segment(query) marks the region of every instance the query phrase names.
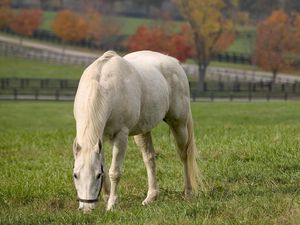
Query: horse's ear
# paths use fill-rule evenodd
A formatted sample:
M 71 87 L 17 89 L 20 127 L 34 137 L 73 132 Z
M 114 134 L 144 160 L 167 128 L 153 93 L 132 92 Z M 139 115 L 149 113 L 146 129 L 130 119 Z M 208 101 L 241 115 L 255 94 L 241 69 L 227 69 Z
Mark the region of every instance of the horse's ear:
M 73 151 L 74 157 L 76 157 L 78 153 L 81 149 L 81 148 L 77 141 L 76 136 L 73 143 Z

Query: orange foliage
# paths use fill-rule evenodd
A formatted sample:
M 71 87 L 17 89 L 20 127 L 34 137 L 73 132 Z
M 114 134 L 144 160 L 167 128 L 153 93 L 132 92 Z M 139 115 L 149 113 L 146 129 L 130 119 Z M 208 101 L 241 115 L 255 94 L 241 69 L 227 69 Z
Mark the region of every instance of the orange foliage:
M 0 0 L 0 7 L 8 7 L 6 8 L 10 7 L 11 1 L 12 0 Z
M 0 7 L 0 29 L 6 27 L 8 27 L 12 18 L 12 12 L 9 8 L 5 7 Z
M 300 14 L 298 14 L 300 13 L 296 14 L 295 23 L 296 31 L 296 35 L 299 40 L 300 38 Z
M 213 53 L 223 52 L 225 50 L 234 42 L 235 38 L 235 34 L 232 32 L 230 32 L 224 31 L 220 36 L 216 42 L 214 47 L 214 51 Z
M 167 32 L 167 31 L 159 27 L 148 28 L 142 25 L 137 30 L 135 34 L 131 36 L 128 42 L 128 47 L 129 51 L 150 50 L 161 52 L 172 56 L 176 58 L 181 61 L 185 61 L 188 58 L 192 56 L 193 52 L 193 43 L 189 39 L 187 35 L 188 31 L 186 26 L 182 26 L 180 32 L 178 33 Z
M 289 18 L 284 11 L 278 10 L 273 12 L 271 16 L 267 18 L 258 24 L 257 29 L 256 47 L 254 59 L 255 63 L 264 69 L 272 71 L 274 75 L 273 79 L 276 79 L 276 75 L 279 70 L 285 69 L 289 68 L 292 62 L 291 57 L 290 57 L 296 45 L 296 41 L 294 33 L 290 31 L 292 31 L 292 26 L 291 22 Z
M 98 46 L 101 42 L 102 37 L 103 39 L 103 33 L 102 18 L 100 14 L 100 13 L 95 10 L 91 9 L 87 10 L 85 18 L 87 22 L 88 27 L 87 36 L 95 41 L 95 42 Z
M 70 10 L 63 10 L 57 14 L 53 22 L 52 27 L 53 32 L 64 41 L 79 41 L 87 37 L 88 33 L 88 24 L 86 20 L 80 15 Z
M 16 14 L 14 14 L 11 20 L 10 27 L 14 32 L 18 34 L 27 36 L 31 36 L 34 30 L 36 30 L 39 26 L 41 22 L 42 16 L 42 11 L 37 9 L 22 9 Z
M 204 1 L 194 0 L 177 0 L 178 3 L 183 13 L 193 32 L 193 37 L 195 42 L 196 58 L 200 69 L 202 66 L 205 67 L 209 64 L 212 55 L 221 52 L 225 50 L 231 45 L 235 38 L 233 31 L 233 24 L 232 20 L 226 18 L 223 11 L 226 5 L 224 0 L 209 0 Z M 232 5 L 237 5 L 234 0 Z

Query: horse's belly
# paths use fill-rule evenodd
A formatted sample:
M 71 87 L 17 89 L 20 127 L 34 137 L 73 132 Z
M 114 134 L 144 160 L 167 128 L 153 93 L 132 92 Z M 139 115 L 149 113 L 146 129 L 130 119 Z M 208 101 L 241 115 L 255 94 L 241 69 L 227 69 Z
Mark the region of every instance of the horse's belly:
M 130 135 L 135 135 L 148 132 L 160 123 L 164 118 L 169 109 L 169 94 L 168 85 L 165 80 L 160 78 L 153 80 L 144 88 L 142 96 L 141 106 L 140 117 L 137 123 L 130 131 Z

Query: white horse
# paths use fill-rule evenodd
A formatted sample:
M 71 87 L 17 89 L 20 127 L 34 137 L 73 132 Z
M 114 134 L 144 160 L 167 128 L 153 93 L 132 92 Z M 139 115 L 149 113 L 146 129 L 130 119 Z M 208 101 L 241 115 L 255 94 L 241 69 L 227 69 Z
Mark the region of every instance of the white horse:
M 122 58 L 112 51 L 108 51 L 86 68 L 80 80 L 74 103 L 74 114 L 76 122 L 76 136 L 73 149 L 75 159 L 74 168 L 74 180 L 79 202 L 79 208 L 88 211 L 95 208 L 95 203 L 98 199 L 103 184 L 104 197 L 107 201 L 107 210 L 111 210 L 115 207 L 117 199 L 117 188 L 121 174 L 121 169 L 127 146 L 128 136 L 134 136 L 134 140 L 141 151 L 148 175 L 148 191 L 146 199 L 141 204 L 147 205 L 156 199 L 159 193 L 155 172 L 155 153 L 152 143 L 151 130 L 163 120 L 169 125 L 177 143 L 179 156 L 183 164 L 184 184 L 184 190 L 186 198 L 198 189 L 198 169 L 196 161 L 197 151 L 195 145 L 191 111 L 188 80 L 184 71 L 176 59 L 156 52 L 148 51 L 142 51 L 131 53 Z M 108 175 L 104 171 L 104 158 L 102 146 L 104 136 L 112 140 L 112 159 Z

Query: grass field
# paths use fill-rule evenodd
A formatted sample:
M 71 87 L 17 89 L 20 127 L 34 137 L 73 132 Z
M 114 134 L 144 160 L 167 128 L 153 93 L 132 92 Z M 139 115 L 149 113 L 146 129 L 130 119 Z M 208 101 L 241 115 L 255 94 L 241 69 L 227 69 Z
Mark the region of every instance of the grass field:
M 71 103 L 39 102 L 1 102 L 0 109 L 0 224 L 166 224 L 300 224 L 300 129 L 300 102 L 236 103 L 196 103 L 192 105 L 197 145 L 201 151 L 199 164 L 206 182 L 206 190 L 189 202 L 181 198 L 182 186 L 181 166 L 166 124 L 154 129 L 154 144 L 158 153 L 157 164 L 157 171 L 160 188 L 160 199 L 149 207 L 142 207 L 141 203 L 146 193 L 146 174 L 140 154 L 130 138 L 129 146 L 124 165 L 124 173 L 120 183 L 118 208 L 113 212 L 106 212 L 104 202 L 100 200 L 95 211 L 85 216 L 77 210 L 76 196 L 72 181 L 72 167 L 73 161 L 71 148 L 75 132 Z M 105 144 L 105 151 L 110 159 L 110 147 Z
M 12 57 L 0 56 L 0 77 L 4 77 L 31 78 L 56 78 L 75 79 L 79 79 L 84 69 L 83 66 L 76 65 L 72 65 L 58 64 L 38 61 L 29 59 L 25 59 L 16 57 Z
M 19 58 L 21 57 L 5 56 L 0 56 L 0 78 L 6 77 L 13 78 L 11 77 L 22 78 L 50 78 L 73 79 L 79 79 L 85 67 L 83 66 L 77 65 L 59 64 L 55 63 L 43 62 L 38 60 Z M 234 68 L 239 69 L 250 70 L 254 68 L 248 65 L 244 65 L 225 63 L 212 62 L 211 66 L 226 68 Z M 194 61 L 189 61 L 186 63 L 194 63 Z

